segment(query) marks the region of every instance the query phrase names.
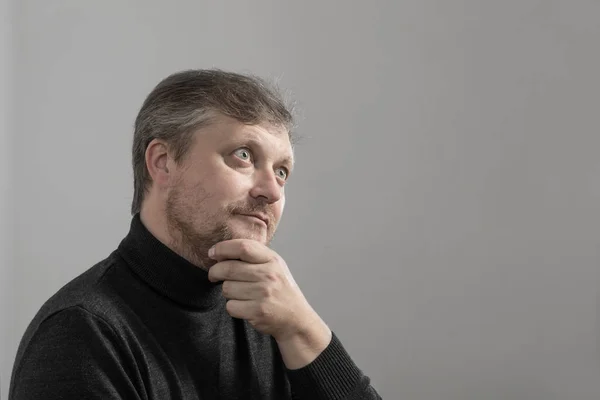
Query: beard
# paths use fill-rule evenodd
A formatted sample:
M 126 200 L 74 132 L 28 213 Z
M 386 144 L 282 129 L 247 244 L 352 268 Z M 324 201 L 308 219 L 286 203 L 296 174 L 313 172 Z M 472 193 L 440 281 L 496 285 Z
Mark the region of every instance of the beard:
M 181 185 L 176 185 L 169 193 L 166 204 L 166 213 L 167 227 L 171 241 L 170 246 L 179 254 L 193 264 L 203 269 L 207 270 L 218 261 L 208 258 L 208 250 L 214 245 L 222 241 L 240 238 L 254 239 L 253 235 L 236 235 L 228 225 L 228 221 L 236 214 L 248 214 L 256 212 L 265 213 L 269 219 L 265 244 L 269 245 L 274 235 L 276 225 L 274 216 L 267 203 L 258 201 L 252 204 L 242 203 L 231 204 L 222 209 L 211 212 L 204 210 L 203 205 L 207 204 L 211 197 L 203 188 L 196 187 L 192 194 L 188 191 L 183 190 Z

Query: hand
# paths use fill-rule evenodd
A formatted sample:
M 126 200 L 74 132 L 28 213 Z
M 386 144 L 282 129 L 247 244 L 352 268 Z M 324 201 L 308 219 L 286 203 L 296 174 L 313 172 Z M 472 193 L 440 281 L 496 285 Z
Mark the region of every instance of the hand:
M 284 342 L 303 334 L 320 319 L 316 313 L 308 303 L 292 276 L 285 262 L 276 252 L 257 241 L 244 239 L 235 239 L 217 243 L 209 252 L 209 257 L 218 262 L 209 269 L 209 280 L 213 282 L 223 281 L 222 290 L 227 299 L 226 310 L 233 317 L 247 320 L 252 326 L 260 332 L 271 335 L 278 341 Z

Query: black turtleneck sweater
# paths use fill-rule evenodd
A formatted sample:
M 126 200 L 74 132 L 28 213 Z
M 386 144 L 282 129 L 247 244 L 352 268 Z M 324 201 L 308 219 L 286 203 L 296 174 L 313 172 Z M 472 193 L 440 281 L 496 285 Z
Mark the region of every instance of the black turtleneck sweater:
M 112 254 L 67 284 L 44 304 L 26 330 L 19 347 L 14 365 L 9 396 L 10 400 L 51 399 L 143 399 L 167 400 L 174 399 L 379 399 L 369 380 L 354 363 L 334 333 L 327 348 L 308 366 L 290 371 L 284 365 L 276 343 L 272 337 L 260 333 L 244 320 L 233 318 L 226 311 L 220 283 L 209 282 L 207 272 L 189 263 L 158 240 L 145 228 L 138 214 L 133 217 L 130 231 Z

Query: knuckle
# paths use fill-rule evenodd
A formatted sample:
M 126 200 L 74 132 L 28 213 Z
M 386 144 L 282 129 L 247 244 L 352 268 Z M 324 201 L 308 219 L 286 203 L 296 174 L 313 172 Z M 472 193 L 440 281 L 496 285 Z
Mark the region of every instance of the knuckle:
M 222 285 L 222 291 L 225 296 L 227 296 L 230 292 L 230 285 L 231 285 L 230 281 L 224 281 Z
M 265 279 L 268 283 L 269 282 L 273 283 L 278 281 L 278 274 L 273 271 L 266 271 L 265 274 Z
M 260 292 L 263 298 L 264 297 L 269 298 L 273 296 L 274 292 L 274 290 L 272 286 L 267 284 L 262 284 L 260 287 Z
M 221 276 L 223 279 L 228 278 L 231 276 L 232 271 L 232 267 L 231 263 L 227 262 L 224 262 L 222 266 Z
M 257 316 L 262 319 L 264 319 L 268 317 L 269 316 L 269 312 L 268 307 L 265 303 L 261 303 L 258 307 L 257 312 Z
M 251 250 L 251 244 L 247 241 L 244 241 L 240 242 L 240 251 L 245 255 L 247 255 Z

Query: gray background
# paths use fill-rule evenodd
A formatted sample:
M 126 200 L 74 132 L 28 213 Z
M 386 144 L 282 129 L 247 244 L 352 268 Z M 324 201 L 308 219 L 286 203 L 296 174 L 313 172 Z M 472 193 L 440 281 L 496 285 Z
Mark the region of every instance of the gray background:
M 600 1 L 567 0 L 453 1 L 446 0 L 253 2 L 159 1 L 2 0 L 2 38 L 0 162 L 2 249 L 2 395 L 4 399 L 18 341 L 40 305 L 65 283 L 110 253 L 127 232 L 132 188 L 130 149 L 133 120 L 145 96 L 160 79 L 176 70 L 212 66 L 275 78 L 296 97 L 302 112 L 297 170 L 289 185 L 287 209 L 274 246 L 287 261 L 310 302 L 334 330 L 384 398 L 408 400 L 459 399 L 600 399 L 598 296 L 600 249 L 600 78 Z

